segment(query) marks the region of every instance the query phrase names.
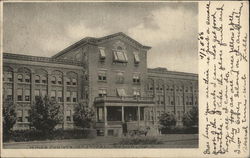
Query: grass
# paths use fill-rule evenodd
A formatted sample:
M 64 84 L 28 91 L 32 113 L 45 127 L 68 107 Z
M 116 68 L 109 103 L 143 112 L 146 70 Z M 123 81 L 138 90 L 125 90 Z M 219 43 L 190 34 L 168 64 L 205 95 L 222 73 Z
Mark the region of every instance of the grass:
M 157 138 L 155 137 L 149 137 L 139 136 L 137 137 L 133 137 L 123 138 L 119 143 L 119 145 L 151 145 L 162 144 L 164 143 Z M 117 145 L 116 143 L 115 145 Z

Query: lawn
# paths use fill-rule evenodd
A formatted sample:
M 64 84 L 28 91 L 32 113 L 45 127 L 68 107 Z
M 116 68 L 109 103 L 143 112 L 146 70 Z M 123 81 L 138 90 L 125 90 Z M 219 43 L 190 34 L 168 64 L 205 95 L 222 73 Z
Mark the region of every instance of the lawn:
M 165 135 L 155 137 L 163 143 L 160 144 L 138 145 L 125 145 L 119 144 L 122 139 L 124 139 L 125 138 L 115 137 L 105 137 L 99 136 L 93 139 L 76 139 L 58 140 L 54 140 L 42 141 L 20 142 L 15 142 L 3 143 L 3 148 L 8 149 L 58 149 L 58 148 L 62 149 L 67 148 L 71 149 L 80 148 L 198 148 L 198 135 L 196 134 L 169 134 Z

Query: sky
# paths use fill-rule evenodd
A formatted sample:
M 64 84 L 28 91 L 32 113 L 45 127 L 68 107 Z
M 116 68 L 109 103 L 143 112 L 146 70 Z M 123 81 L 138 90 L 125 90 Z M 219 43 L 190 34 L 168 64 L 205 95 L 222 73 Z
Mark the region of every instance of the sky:
M 176 71 L 198 73 L 198 44 L 197 40 L 198 28 L 198 4 L 193 2 L 149 2 L 145 3 L 136 2 L 132 3 L 124 2 L 109 2 L 103 3 L 99 2 L 85 3 L 55 3 L 4 3 L 3 12 L 3 52 L 29 55 L 50 57 L 63 49 L 87 36 L 90 37 L 100 37 L 119 32 L 123 32 L 143 45 L 151 46 L 152 48 L 148 53 L 148 68 L 165 67 L 171 71 Z

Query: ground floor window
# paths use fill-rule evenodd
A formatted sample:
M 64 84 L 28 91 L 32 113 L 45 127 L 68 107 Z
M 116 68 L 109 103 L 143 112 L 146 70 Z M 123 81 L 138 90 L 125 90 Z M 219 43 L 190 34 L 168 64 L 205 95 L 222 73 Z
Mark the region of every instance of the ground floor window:
M 137 113 L 138 107 L 124 107 L 124 117 L 125 121 L 129 122 L 130 121 L 137 121 L 138 119 L 138 111 Z
M 122 121 L 122 107 L 107 107 L 107 120 L 110 121 Z

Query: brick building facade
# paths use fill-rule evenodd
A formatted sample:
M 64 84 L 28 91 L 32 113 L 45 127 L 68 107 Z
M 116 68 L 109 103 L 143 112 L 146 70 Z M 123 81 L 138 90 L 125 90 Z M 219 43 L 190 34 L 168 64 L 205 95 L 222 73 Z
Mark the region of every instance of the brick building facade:
M 143 45 L 134 40 L 123 33 L 118 33 L 100 38 L 87 37 L 70 46 L 51 57 L 38 57 L 5 53 L 3 55 L 3 97 L 11 99 L 17 104 L 17 111 L 18 119 L 14 129 L 24 129 L 29 127 L 28 110 L 36 95 L 47 95 L 57 100 L 62 106 L 64 113 L 64 121 L 58 126 L 64 128 L 74 128 L 72 116 L 74 111 L 74 106 L 80 101 L 85 101 L 89 106 L 94 108 L 96 112 L 96 116 L 95 127 L 99 133 L 106 135 L 118 135 L 122 133 L 122 126 L 125 121 L 130 129 L 140 126 L 157 126 L 157 118 L 162 112 L 167 111 L 172 112 L 177 115 L 178 125 L 181 125 L 181 118 L 184 112 L 188 111 L 191 107 L 198 105 L 198 78 L 197 74 L 186 73 L 169 71 L 163 68 L 147 69 L 147 52 L 151 47 Z

